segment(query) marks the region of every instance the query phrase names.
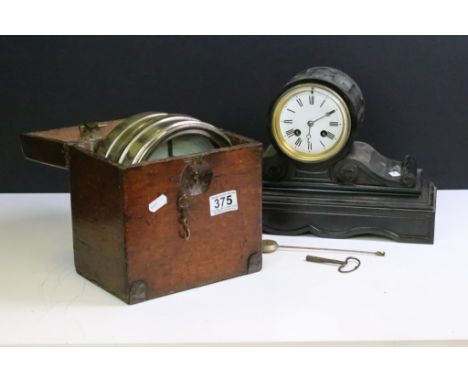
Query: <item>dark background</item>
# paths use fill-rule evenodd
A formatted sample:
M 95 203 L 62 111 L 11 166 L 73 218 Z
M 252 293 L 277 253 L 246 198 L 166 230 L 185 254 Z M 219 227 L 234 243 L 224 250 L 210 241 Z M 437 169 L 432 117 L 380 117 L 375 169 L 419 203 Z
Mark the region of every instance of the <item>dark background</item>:
M 406 153 L 415 154 L 420 165 L 439 188 L 468 188 L 468 56 L 468 37 L 296 37 L 0 37 L 0 181 L 0 192 L 68 192 L 68 177 L 67 172 L 24 160 L 20 148 L 19 133 L 61 127 L 84 121 L 123 118 L 139 112 L 152 110 L 185 113 L 222 127 L 266 142 L 265 117 L 268 106 L 285 82 L 297 72 L 312 66 L 333 66 L 345 71 L 359 83 L 366 100 L 365 124 L 358 138 L 371 144 L 385 156 L 401 160 Z

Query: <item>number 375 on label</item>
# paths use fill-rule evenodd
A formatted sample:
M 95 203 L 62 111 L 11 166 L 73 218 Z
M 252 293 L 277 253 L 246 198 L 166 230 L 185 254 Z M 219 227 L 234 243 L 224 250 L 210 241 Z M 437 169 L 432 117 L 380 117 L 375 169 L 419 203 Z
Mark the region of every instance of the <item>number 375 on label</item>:
M 217 194 L 209 197 L 210 209 L 210 215 L 213 216 L 221 214 L 226 212 L 239 210 L 238 209 L 237 193 L 236 190 L 232 190 Z

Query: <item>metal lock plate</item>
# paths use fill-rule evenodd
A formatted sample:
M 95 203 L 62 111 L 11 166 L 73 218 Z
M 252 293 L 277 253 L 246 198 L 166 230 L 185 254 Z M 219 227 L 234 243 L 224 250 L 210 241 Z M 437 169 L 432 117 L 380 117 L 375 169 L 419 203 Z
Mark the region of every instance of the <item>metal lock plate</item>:
M 207 162 L 203 160 L 204 159 L 200 157 L 193 160 L 184 170 L 181 177 L 180 186 L 181 187 L 177 203 L 178 210 L 180 214 L 179 219 L 178 219 L 182 229 L 181 236 L 187 241 L 190 237 L 191 233 L 188 218 L 188 209 L 190 205 L 190 201 L 189 197 L 201 194 L 209 188 L 213 177 L 213 173 Z
M 184 170 L 181 177 L 181 188 L 182 192 L 188 196 L 195 196 L 200 194 L 206 191 L 211 183 L 213 177 L 213 173 L 208 164 L 203 158 L 199 157 L 192 161 Z

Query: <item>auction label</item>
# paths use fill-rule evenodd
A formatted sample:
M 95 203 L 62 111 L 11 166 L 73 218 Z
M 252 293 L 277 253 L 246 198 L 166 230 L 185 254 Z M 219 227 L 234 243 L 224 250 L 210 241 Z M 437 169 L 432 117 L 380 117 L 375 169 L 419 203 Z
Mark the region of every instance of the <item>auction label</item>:
M 167 196 L 163 194 L 162 194 L 159 196 L 151 202 L 149 203 L 148 208 L 151 213 L 154 213 L 167 204 L 168 200 L 167 201 Z
M 238 210 L 237 194 L 236 190 L 232 190 L 217 194 L 209 197 L 210 208 L 210 212 L 211 216 L 214 216 L 231 211 L 235 211 Z

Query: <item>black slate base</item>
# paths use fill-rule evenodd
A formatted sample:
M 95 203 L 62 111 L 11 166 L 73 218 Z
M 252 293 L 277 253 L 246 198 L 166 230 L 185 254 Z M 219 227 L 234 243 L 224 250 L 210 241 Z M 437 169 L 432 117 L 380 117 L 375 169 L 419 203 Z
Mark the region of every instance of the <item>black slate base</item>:
M 263 191 L 263 229 L 265 233 L 284 235 L 295 235 L 309 233 L 322 237 L 331 238 L 346 238 L 370 234 L 384 237 L 400 242 L 423 243 L 431 244 L 434 240 L 434 229 L 436 205 L 436 188 L 433 183 L 423 180 L 418 191 L 389 192 L 388 188 L 375 187 L 371 188 L 332 186 L 328 185 L 326 190 L 315 187 L 298 189 L 297 186 L 291 187 L 286 183 L 265 181 Z

